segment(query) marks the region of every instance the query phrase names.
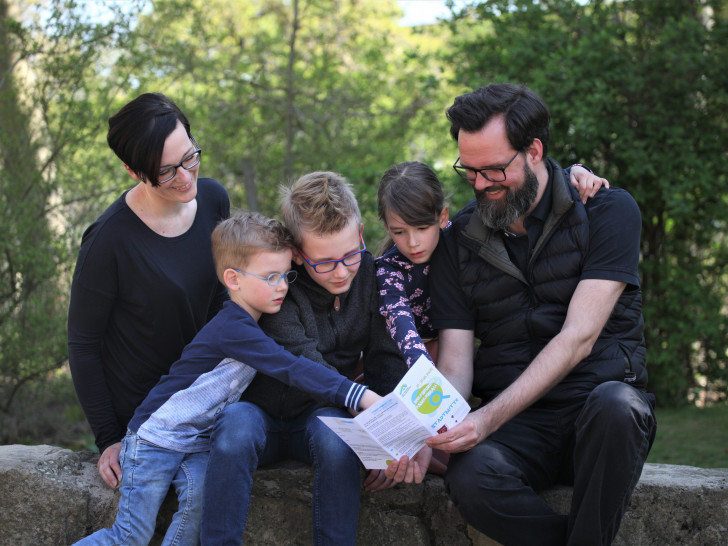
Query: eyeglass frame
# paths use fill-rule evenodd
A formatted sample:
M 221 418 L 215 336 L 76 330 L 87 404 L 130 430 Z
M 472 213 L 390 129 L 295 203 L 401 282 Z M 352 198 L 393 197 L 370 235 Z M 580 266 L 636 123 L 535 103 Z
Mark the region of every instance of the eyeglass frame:
M 179 163 L 165 168 L 164 170 L 172 169 L 172 175 L 164 180 L 159 180 L 159 172 L 157 176 L 158 178 L 157 183 L 160 185 L 165 184 L 169 182 L 176 176 L 178 167 L 181 167 L 187 171 L 191 170 L 199 164 L 201 160 L 201 156 L 202 150 L 192 135 L 190 135 L 190 139 L 196 148 L 192 153 L 188 155 Z M 197 160 L 193 164 L 188 167 L 183 166 L 184 161 L 197 154 Z
M 360 231 L 360 240 L 363 248 L 353 253 L 347 255 L 340 259 L 334 260 L 326 260 L 313 263 L 310 260 L 300 248 L 298 248 L 298 252 L 305 261 L 315 272 L 320 274 L 329 273 L 337 269 L 338 263 L 342 263 L 346 267 L 351 267 L 361 262 L 362 261 L 363 253 L 368 249 L 363 239 L 363 235 Z M 317 267 L 324 264 L 333 264 L 332 268 L 325 271 L 319 271 Z M 350 263 L 346 263 L 346 260 L 355 256 L 359 254 L 359 258 L 356 262 Z
M 522 151 L 516 151 L 516 153 L 503 168 L 492 167 L 481 169 L 477 169 L 457 164 L 460 160 L 460 155 L 453 164 L 452 167 L 461 178 L 473 186 L 477 180 L 477 174 L 480 174 L 484 179 L 494 183 L 505 182 L 507 178 L 506 170 L 515 159 Z M 495 180 L 488 176 L 484 171 L 501 171 L 503 176 L 502 180 Z M 474 179 L 471 181 L 467 176 L 468 171 L 476 173 Z M 461 172 L 461 168 L 465 173 Z
M 292 284 L 297 278 L 298 272 L 292 269 L 284 273 L 271 273 L 266 277 L 252 273 L 246 272 L 236 268 L 230 268 L 235 271 L 242 274 L 251 276 L 264 281 L 271 287 L 276 287 L 285 279 L 287 284 Z M 272 282 L 271 279 L 276 276 L 280 276 L 277 282 Z M 292 278 L 288 278 L 291 276 L 292 274 Z

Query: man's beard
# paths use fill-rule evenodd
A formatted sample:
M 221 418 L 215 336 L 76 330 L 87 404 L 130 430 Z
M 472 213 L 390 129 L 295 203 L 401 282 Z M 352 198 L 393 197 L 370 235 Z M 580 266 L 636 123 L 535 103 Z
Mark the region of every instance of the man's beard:
M 487 198 L 485 190 L 474 190 L 477 204 L 477 213 L 485 225 L 491 229 L 498 230 L 506 228 L 515 222 L 529 210 L 535 201 L 538 191 L 538 178 L 526 163 L 524 167 L 524 181 L 521 187 L 514 189 L 504 186 L 506 192 L 505 199 L 496 201 Z

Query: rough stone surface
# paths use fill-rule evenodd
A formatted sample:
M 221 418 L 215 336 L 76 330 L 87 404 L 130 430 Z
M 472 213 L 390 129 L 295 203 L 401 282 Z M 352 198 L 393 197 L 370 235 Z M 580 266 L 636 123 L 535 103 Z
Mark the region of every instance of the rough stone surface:
M 69 450 L 45 445 L 41 446 L 10 445 L 0 447 L 0 545 L 54 545 L 69 544 L 97 528 L 111 525 L 114 520 L 117 502 L 114 493 L 106 487 L 98 476 L 96 465 L 97 456 L 89 452 L 75 453 Z
M 96 471 L 97 456 L 89 452 L 76 453 L 55 446 L 0 446 L 0 545 L 56 545 L 70 544 L 94 530 L 112 525 L 119 496 L 103 484 Z M 715 546 L 728 544 L 728 469 L 703 469 L 684 466 L 647 464 L 613 545 L 686 545 Z M 402 486 L 383 492 L 362 495 L 358 539 L 359 545 L 438 546 L 492 546 L 496 543 L 465 524 L 445 493 L 441 477 L 429 476 L 424 483 L 416 486 Z M 312 476 L 310 468 L 293 462 L 257 470 L 244 544 L 263 545 L 312 545 L 311 516 Z M 571 488 L 557 487 L 544 493 L 544 497 L 557 512 L 566 513 L 570 504 Z M 167 525 L 175 508 L 175 499 L 170 495 L 163 506 L 158 521 L 159 530 Z

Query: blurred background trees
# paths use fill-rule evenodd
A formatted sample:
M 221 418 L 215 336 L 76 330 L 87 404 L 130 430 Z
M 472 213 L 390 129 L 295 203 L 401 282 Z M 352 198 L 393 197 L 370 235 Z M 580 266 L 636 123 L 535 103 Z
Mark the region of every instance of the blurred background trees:
M 106 110 L 110 91 L 100 62 L 105 54 L 123 45 L 131 16 L 121 14 L 112 25 L 94 22 L 83 11 L 59 2 L 18 2 L 0 0 L 0 227 L 0 413 L 8 411 L 18 391 L 25 383 L 39 379 L 63 365 L 66 359 L 65 325 L 70 277 L 82 222 L 97 212 L 96 199 L 106 200 L 112 190 L 108 181 L 101 180 L 111 172 L 108 154 L 101 150 L 103 120 L 98 114 Z
M 418 53 L 410 29 L 398 27 L 399 9 L 394 1 L 343 2 L 304 0 L 163 0 L 154 3 L 154 11 L 140 18 L 135 34 L 142 47 L 131 50 L 118 61 L 141 89 L 159 88 L 181 103 L 193 121 L 196 138 L 205 151 L 205 173 L 220 180 L 229 190 L 233 204 L 273 214 L 277 211 L 277 186 L 312 170 L 334 170 L 343 173 L 356 184 L 364 211 L 371 212 L 379 176 L 385 167 L 410 155 L 409 144 L 428 118 L 437 118 L 439 81 L 431 78 L 435 60 Z M 369 215 L 366 225 L 377 226 L 376 217 Z
M 524 82 L 546 99 L 552 113 L 552 155 L 564 165 L 582 161 L 634 196 L 642 211 L 642 277 L 650 385 L 663 405 L 704 398 L 707 391 L 726 394 L 728 331 L 726 319 L 726 211 L 728 163 L 728 72 L 728 32 L 725 1 L 672 0 L 584 1 L 485 1 L 452 20 L 456 46 L 451 48 L 457 79 L 469 88 L 491 80 Z
M 191 119 L 194 135 L 204 150 L 202 175 L 217 178 L 229 189 L 233 205 L 278 215 L 277 187 L 308 171 L 326 169 L 343 173 L 355 186 L 365 219 L 367 241 L 373 248 L 384 233 L 376 217 L 376 187 L 382 172 L 393 163 L 415 159 L 429 163 L 441 176 L 455 211 L 472 197 L 470 188 L 458 182 L 450 167 L 458 152 L 449 137 L 444 111 L 456 95 L 493 81 L 523 82 L 543 96 L 552 111 L 552 156 L 563 165 L 582 161 L 634 195 L 642 209 L 642 267 L 651 387 L 665 404 L 725 397 L 728 374 L 726 307 L 728 118 L 728 9 L 725 0 L 517 1 L 458 2 L 447 22 L 411 28 L 399 26 L 401 11 L 395 0 L 0 0 L 0 331 L 0 412 L 8 412 L 20 388 L 30 388 L 66 362 L 65 322 L 70 278 L 82 230 L 131 183 L 105 142 L 108 117 L 141 92 L 162 91 L 174 99 Z

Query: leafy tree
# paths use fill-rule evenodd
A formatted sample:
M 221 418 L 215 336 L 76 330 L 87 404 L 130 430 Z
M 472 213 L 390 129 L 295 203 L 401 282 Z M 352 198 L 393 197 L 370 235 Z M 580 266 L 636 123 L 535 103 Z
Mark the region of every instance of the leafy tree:
M 434 139 L 427 134 L 432 119 L 442 120 L 441 73 L 432 54 L 443 42 L 444 30 L 414 31 L 396 26 L 399 12 L 394 0 L 207 0 L 133 0 L 0 0 L 0 199 L 3 248 L 0 261 L 0 339 L 0 406 L 7 410 L 19 386 L 58 367 L 66 360 L 65 321 L 70 278 L 82 230 L 130 183 L 105 143 L 106 118 L 131 98 L 145 91 L 163 91 L 175 99 L 192 119 L 196 137 L 205 150 L 202 173 L 218 178 L 229 188 L 234 203 L 276 214 L 277 186 L 311 169 L 330 169 L 344 173 L 357 187 L 369 232 L 380 236 L 374 203 L 379 174 L 392 163 L 413 158 L 425 159 L 447 137 L 444 125 Z
M 727 212 L 726 173 L 728 142 L 728 22 L 724 1 L 672 0 L 634 0 L 578 2 L 574 0 L 528 1 L 485 1 L 466 7 L 452 25 L 458 39 L 450 61 L 457 61 L 457 80 L 469 90 L 492 81 L 524 82 L 546 99 L 552 114 L 552 154 L 565 165 L 580 160 L 633 194 L 642 210 L 642 280 L 651 387 L 663 402 L 678 402 L 706 386 L 725 394 L 728 336 L 726 304 L 728 248 L 725 237 Z
M 137 31 L 140 45 L 122 60 L 131 68 L 138 90 L 161 90 L 179 102 L 191 118 L 199 143 L 205 149 L 203 173 L 218 178 L 228 189 L 235 204 L 276 214 L 277 186 L 312 170 L 334 170 L 345 174 L 356 186 L 368 226 L 378 226 L 374 203 L 378 178 L 388 165 L 411 158 L 412 122 L 435 104 L 440 84 L 420 62 L 427 55 L 417 51 L 412 31 L 397 26 L 398 9 L 392 0 L 353 1 L 315 0 L 192 0 L 155 2 L 153 11 L 141 19 Z
M 65 328 L 69 276 L 74 257 L 69 237 L 76 233 L 73 229 L 79 188 L 90 189 L 89 171 L 101 172 L 102 160 L 92 153 L 99 128 L 98 117 L 101 87 L 95 83 L 102 50 L 118 42 L 127 20 L 119 15 L 109 24 L 89 22 L 83 9 L 71 1 L 56 1 L 25 3 L 0 0 L 0 127 L 0 223 L 2 234 L 0 260 L 0 411 L 7 412 L 18 389 L 27 382 L 44 376 L 64 363 L 67 358 Z M 86 200 L 94 195 L 84 190 Z

